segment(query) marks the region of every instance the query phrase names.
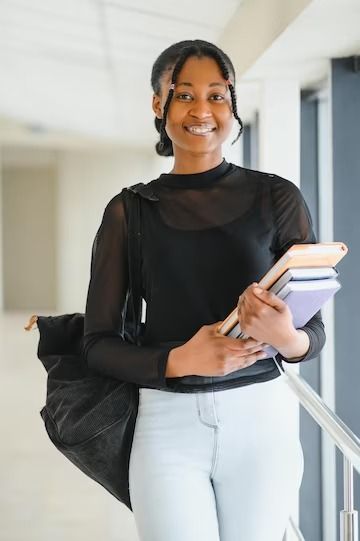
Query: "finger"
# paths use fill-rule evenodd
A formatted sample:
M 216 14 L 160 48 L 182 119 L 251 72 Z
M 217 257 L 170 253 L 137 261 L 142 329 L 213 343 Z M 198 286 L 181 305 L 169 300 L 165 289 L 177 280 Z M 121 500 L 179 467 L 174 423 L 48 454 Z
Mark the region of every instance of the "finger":
M 256 295 L 255 296 L 254 291 L 258 288 L 254 287 L 249 291 L 249 294 L 245 297 L 244 298 L 243 306 L 249 309 L 251 307 L 255 305 L 260 305 L 263 301 L 260 295 Z
M 248 286 L 242 293 L 239 297 L 238 301 L 238 305 L 240 305 L 249 294 L 254 287 L 258 286 L 258 282 L 254 282 Z
M 244 349 L 236 353 L 235 356 L 239 358 L 243 357 L 247 357 L 256 353 L 263 354 L 261 353 L 265 353 L 263 347 L 264 346 L 253 346 L 255 347 Z
M 255 353 L 259 353 L 264 351 L 264 349 L 263 345 L 256 345 L 254 346 L 245 348 L 245 347 L 238 349 L 235 350 L 231 348 L 227 348 L 228 354 L 231 358 L 233 356 L 238 357 L 242 357 Z
M 269 356 L 264 352 L 256 352 L 258 353 L 253 353 L 247 356 L 241 360 L 242 366 L 245 367 L 249 366 L 253 364 L 259 360 L 261 360 Z
M 243 317 L 243 304 L 241 304 L 238 309 L 238 318 L 240 326 L 241 328 L 241 321 Z
M 246 348 L 249 348 L 258 346 L 262 346 L 266 345 L 262 342 L 253 338 L 245 338 L 247 339 L 242 339 L 243 343 L 245 344 Z
M 222 326 L 223 322 L 223 320 L 221 320 L 213 324 L 207 325 L 206 327 L 216 335 L 219 336 L 223 336 L 221 332 L 220 331 L 220 327 Z
M 247 339 L 241 339 L 230 337 L 223 337 L 226 342 L 226 346 L 229 350 L 240 351 L 247 350 L 252 347 L 261 346 L 262 344 L 261 342 L 251 338 Z
M 252 288 L 258 286 L 258 283 L 257 282 L 253 282 L 250 284 L 242 291 L 242 295 L 244 295 L 248 293 L 251 289 Z
M 258 353 L 253 353 L 245 357 L 237 358 L 235 357 L 228 359 L 228 368 L 229 368 L 228 372 L 233 372 L 240 369 L 245 368 L 257 362 L 257 361 L 268 357 L 267 353 L 261 352 L 256 352 Z
M 240 308 L 239 317 L 240 322 L 248 321 L 249 318 L 258 314 L 260 310 L 264 305 L 264 303 L 254 295 L 252 295 L 246 298 L 245 298 L 243 303 Z M 241 327 L 241 322 L 240 325 Z
M 206 325 L 210 328 L 218 328 L 223 322 L 223 320 L 219 320 L 221 321 L 218 321 L 212 324 L 208 325 Z
M 252 333 L 247 333 L 245 330 L 246 326 L 246 322 L 256 313 L 254 310 L 254 306 L 253 306 L 249 303 L 244 303 L 242 307 L 240 309 L 238 316 L 240 327 L 242 331 L 243 332 L 249 335 Z M 261 302 L 259 300 L 259 306 L 261 306 Z
M 285 309 L 286 305 L 283 300 L 279 299 L 274 293 L 270 292 L 259 287 L 254 287 L 252 291 L 256 297 L 256 298 L 260 299 L 264 302 L 270 306 L 271 306 L 279 311 L 283 311 Z
M 248 356 L 248 359 L 250 356 L 250 360 L 255 362 L 258 360 L 264 359 L 269 357 L 268 353 L 262 350 L 261 351 L 253 353 Z
M 257 297 L 254 295 L 249 295 L 245 297 L 244 298 L 243 303 L 239 306 L 240 313 L 243 318 L 246 314 L 250 314 L 254 312 L 261 307 L 262 303 L 261 299 Z

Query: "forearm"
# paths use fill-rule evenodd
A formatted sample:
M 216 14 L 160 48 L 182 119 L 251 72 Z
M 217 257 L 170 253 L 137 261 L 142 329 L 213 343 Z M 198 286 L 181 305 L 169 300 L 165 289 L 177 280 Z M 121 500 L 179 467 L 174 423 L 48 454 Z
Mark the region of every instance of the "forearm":
M 168 356 L 170 348 L 160 347 L 137 346 L 124 341 L 121 337 L 103 336 L 88 336 L 84 340 L 84 355 L 90 369 L 100 374 L 108 376 L 117 379 L 151 387 L 158 388 L 166 387 L 166 378 L 165 374 Z

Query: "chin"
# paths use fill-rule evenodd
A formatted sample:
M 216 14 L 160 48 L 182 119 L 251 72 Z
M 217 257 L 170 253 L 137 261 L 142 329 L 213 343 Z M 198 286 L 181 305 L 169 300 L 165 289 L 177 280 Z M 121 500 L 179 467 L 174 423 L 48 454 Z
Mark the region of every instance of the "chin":
M 204 140 L 199 137 L 199 140 L 195 140 L 190 143 L 188 142 L 181 144 L 177 144 L 176 146 L 184 151 L 190 151 L 213 152 L 217 150 L 218 148 L 222 146 L 222 142 L 217 142 Z
M 194 154 L 204 155 L 207 154 L 212 154 L 218 150 L 218 148 L 219 147 L 194 145 L 195 146 L 184 148 L 181 150 Z

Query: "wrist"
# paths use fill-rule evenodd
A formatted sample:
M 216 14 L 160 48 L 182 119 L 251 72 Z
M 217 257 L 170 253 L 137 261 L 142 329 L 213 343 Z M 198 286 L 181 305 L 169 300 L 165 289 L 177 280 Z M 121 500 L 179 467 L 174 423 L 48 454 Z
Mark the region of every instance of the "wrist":
M 170 350 L 168 357 L 166 368 L 165 377 L 169 378 L 180 377 L 184 375 L 181 370 L 181 366 L 183 368 L 182 356 L 183 350 L 183 346 L 179 346 Z
M 297 360 L 305 356 L 310 346 L 310 341 L 308 335 L 303 331 L 299 329 L 297 331 L 295 328 L 295 332 L 291 334 L 288 338 L 284 343 L 277 346 L 279 353 L 286 359 L 290 361 L 293 360 Z

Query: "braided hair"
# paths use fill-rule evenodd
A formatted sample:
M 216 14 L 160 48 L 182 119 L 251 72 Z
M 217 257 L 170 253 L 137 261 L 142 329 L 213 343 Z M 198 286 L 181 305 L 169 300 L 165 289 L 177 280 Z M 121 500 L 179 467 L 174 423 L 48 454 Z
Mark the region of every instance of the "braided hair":
M 198 58 L 207 57 L 214 59 L 217 63 L 224 78 L 227 82 L 231 97 L 233 115 L 240 125 L 239 131 L 235 139 L 232 143 L 233 144 L 238 140 L 243 130 L 243 124 L 237 112 L 237 104 L 235 86 L 235 69 L 229 57 L 219 48 L 215 45 L 209 42 L 197 39 L 198 40 L 185 40 L 172 45 L 162 52 L 153 65 L 151 77 L 151 84 L 155 94 L 161 95 L 161 87 L 160 82 L 161 78 L 166 71 L 172 71 L 171 83 L 167 98 L 165 102 L 162 119 L 155 117 L 155 126 L 160 135 L 160 140 L 155 147 L 158 154 L 162 156 L 173 156 L 173 148 L 171 140 L 166 133 L 166 121 L 169 108 L 174 92 L 174 88 L 178 75 L 188 58 L 194 56 Z

